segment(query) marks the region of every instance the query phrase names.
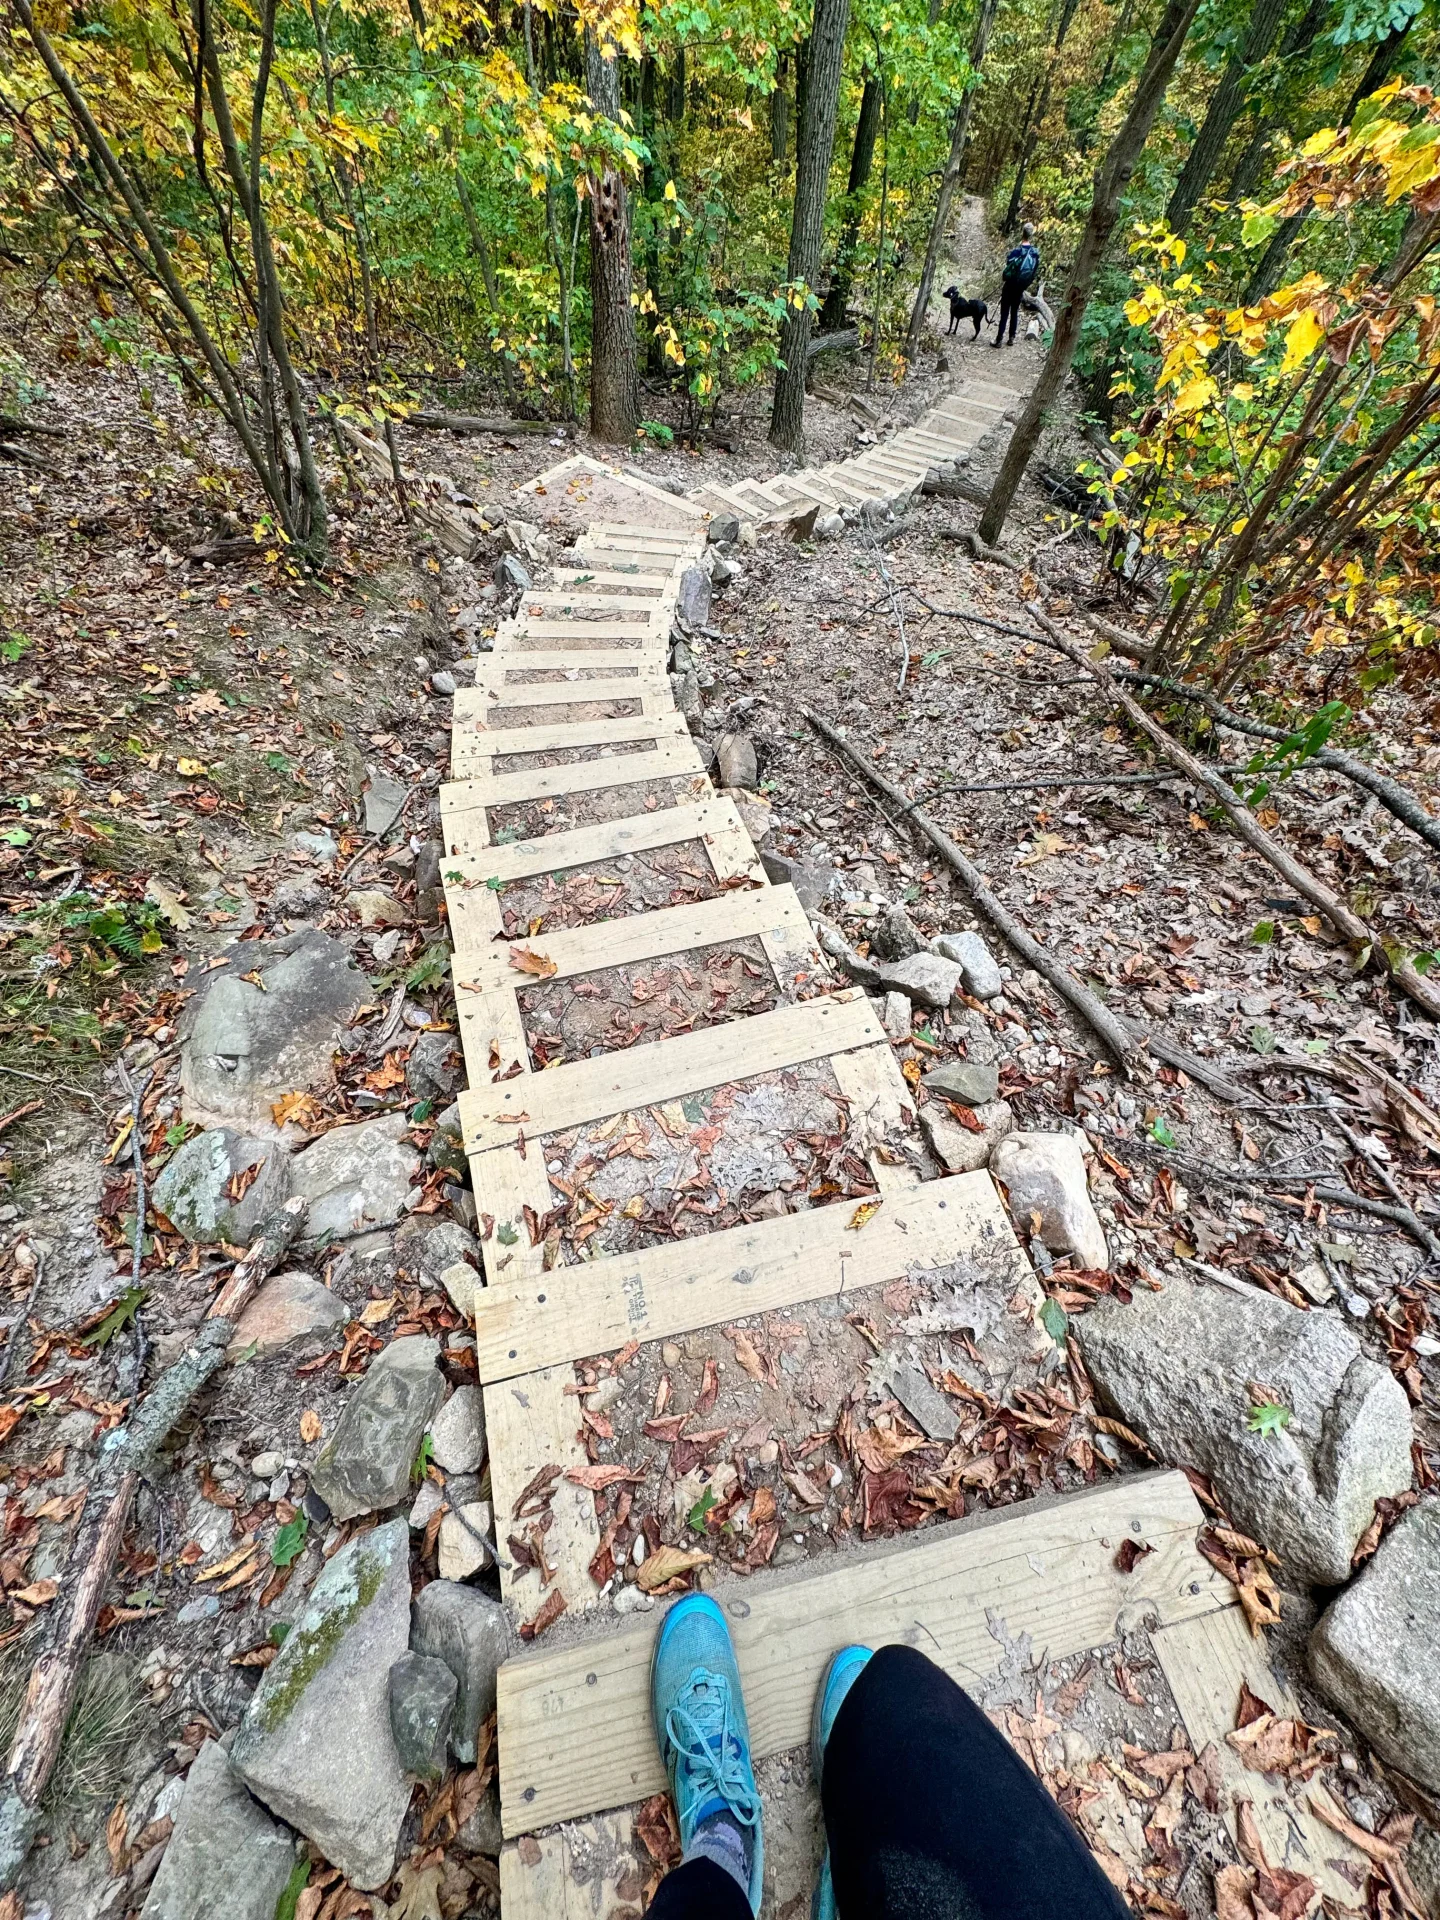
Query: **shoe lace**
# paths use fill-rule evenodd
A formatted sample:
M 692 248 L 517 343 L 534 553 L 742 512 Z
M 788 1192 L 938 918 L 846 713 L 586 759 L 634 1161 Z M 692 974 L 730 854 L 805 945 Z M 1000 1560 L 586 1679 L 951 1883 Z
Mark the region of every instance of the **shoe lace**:
M 697 1666 L 666 1715 L 666 1731 L 680 1758 L 677 1785 L 677 1809 L 683 1821 L 708 1800 L 721 1799 L 739 1823 L 750 1828 L 759 1824 L 759 1800 L 749 1781 L 744 1747 L 732 1725 L 730 1689 L 726 1677 Z

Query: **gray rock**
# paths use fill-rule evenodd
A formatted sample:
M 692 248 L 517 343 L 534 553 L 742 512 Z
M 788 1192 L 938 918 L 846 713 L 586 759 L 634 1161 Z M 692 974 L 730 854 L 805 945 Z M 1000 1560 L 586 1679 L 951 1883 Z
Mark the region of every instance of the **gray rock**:
M 942 934 L 932 943 L 936 952 L 960 965 L 964 973 L 966 988 L 975 998 L 988 1001 L 1003 993 L 1004 984 L 1000 969 L 982 936 L 975 930 Z
M 445 1387 L 436 1365 L 440 1353 L 437 1340 L 417 1334 L 395 1340 L 377 1356 L 349 1398 L 334 1433 L 317 1458 L 310 1478 L 337 1521 L 393 1507 L 409 1495 L 411 1470 Z
M 927 952 L 919 952 L 897 963 L 885 963 L 876 968 L 877 981 L 884 989 L 902 991 L 913 1001 L 939 1009 L 947 1007 L 961 981 L 961 970 L 957 964 Z
M 396 823 L 407 795 L 407 788 L 379 767 L 367 767 L 368 785 L 364 795 L 364 816 L 366 832 L 373 836 L 382 836 Z
M 499 1858 L 503 1839 L 498 1783 L 493 1781 L 473 1811 L 457 1832 L 456 1841 L 460 1847 L 470 1852 Z
M 721 554 L 713 544 L 707 547 L 703 559 L 714 587 L 722 589 L 740 575 L 741 569 L 738 563 Z
M 309 919 L 323 911 L 328 902 L 328 896 L 315 875 L 302 872 L 288 877 L 277 885 L 271 897 L 271 910 L 276 917 L 287 919 Z
M 235 1735 L 231 1765 L 258 1798 L 306 1836 L 358 1889 L 373 1890 L 389 1879 L 411 1791 L 389 1732 L 388 1670 L 406 1651 L 410 1592 L 408 1527 L 402 1517 L 349 1542 L 322 1570 L 276 1659 L 268 1667 Z
M 832 867 L 806 863 L 777 853 L 761 851 L 761 861 L 768 878 L 775 885 L 789 884 L 793 887 L 803 908 L 810 914 L 818 912 L 838 886 L 838 876 Z
M 717 764 L 722 786 L 753 789 L 758 785 L 758 763 L 754 744 L 749 735 L 738 731 L 723 733 L 716 741 Z
M 360 889 L 347 892 L 344 902 L 346 909 L 354 913 L 363 929 L 384 929 L 402 926 L 408 916 L 405 907 L 390 894 L 378 889 Z
M 206 1740 L 187 1774 L 172 1835 L 142 1908 L 142 1920 L 270 1920 L 295 1865 L 295 1836 L 265 1813 L 232 1770 L 228 1756 L 218 1741 Z
M 959 1430 L 959 1416 L 954 1406 L 929 1381 L 919 1367 L 897 1360 L 884 1369 L 884 1376 L 899 1403 L 931 1440 L 952 1442 Z
M 1433 1794 L 1440 1793 L 1440 1497 L 1429 1495 L 1399 1520 L 1355 1581 L 1323 1614 L 1309 1642 L 1309 1660 L 1316 1682 L 1381 1756 Z
M 431 685 L 433 692 L 443 697 L 453 697 L 457 689 L 456 679 L 453 674 L 445 670 L 440 670 L 433 673 L 431 677 Z
M 396 1753 L 404 1772 L 426 1782 L 441 1779 L 446 1769 L 449 1738 L 458 1689 L 455 1675 L 442 1660 L 408 1651 L 390 1667 L 388 1681 L 390 1727 Z
M 387 967 L 394 958 L 402 940 L 402 931 L 398 928 L 392 928 L 376 935 L 371 942 L 371 952 L 374 962 L 381 967 Z
M 191 1243 L 227 1242 L 247 1246 L 261 1220 L 289 1198 L 291 1158 L 279 1141 L 244 1135 L 227 1128 L 217 1128 L 191 1137 L 181 1145 L 157 1178 L 153 1191 L 153 1203 Z M 258 1164 L 260 1170 L 237 1201 L 229 1197 L 229 1182 Z
M 839 537 L 844 530 L 846 524 L 842 513 L 838 511 L 831 511 L 818 515 L 813 529 L 815 538 L 824 540 Z
M 478 1728 L 495 1706 L 497 1669 L 515 1648 L 506 1607 L 469 1587 L 438 1579 L 421 1590 L 413 1605 L 410 1643 L 414 1650 L 442 1659 L 455 1675 L 460 1687 L 450 1743 L 457 1759 L 464 1763 L 475 1760 Z
M 907 996 L 897 991 L 886 992 L 883 1002 L 882 1020 L 889 1038 L 895 1042 L 908 1041 L 913 1027 L 912 1005 Z
M 182 1059 L 182 1088 L 185 1117 L 209 1126 L 231 1125 L 271 1138 L 278 1133 L 271 1106 L 289 1092 L 327 1087 L 333 1082 L 333 1058 L 342 1028 L 369 997 L 369 986 L 342 943 L 311 927 L 276 938 L 247 942 L 227 949 L 228 965 L 208 973 L 206 989 L 186 1021 Z M 263 989 L 239 976 L 257 970 L 264 982 Z
M 924 1075 L 921 1083 L 928 1091 L 966 1106 L 976 1107 L 996 1101 L 999 1083 L 999 1068 L 995 1063 L 966 1059 L 947 1063 Z
M 450 1265 L 469 1259 L 479 1263 L 480 1244 L 476 1236 L 455 1222 L 418 1214 L 404 1221 L 395 1234 L 396 1261 L 402 1269 L 428 1285 L 438 1287 L 443 1284 L 443 1274 Z
M 493 1542 L 494 1522 L 491 1502 L 487 1500 L 461 1500 L 453 1481 L 447 1489 L 451 1502 L 450 1509 L 442 1519 L 437 1542 L 437 1566 L 441 1579 L 448 1581 L 462 1581 L 494 1564 L 495 1554 Z
M 688 723 L 698 723 L 703 716 L 703 705 L 698 677 L 694 670 L 669 674 L 669 678 L 672 694 L 676 707 Z
M 409 1127 L 407 1115 L 399 1112 L 330 1130 L 294 1158 L 292 1169 L 292 1191 L 311 1200 L 304 1233 L 307 1243 L 318 1242 L 327 1235 L 336 1238 L 394 1224 L 405 1213 L 412 1177 L 421 1167 L 419 1152 L 404 1139 Z
M 300 831 L 291 835 L 290 844 L 298 851 L 307 855 L 319 864 L 328 868 L 336 865 L 339 857 L 339 846 L 334 837 L 327 832 Z
M 477 1473 L 485 1455 L 485 1425 L 483 1399 L 480 1387 L 464 1384 L 454 1390 L 431 1422 L 432 1458 L 446 1473 Z
M 412 1531 L 424 1531 L 435 1514 L 446 1505 L 446 1492 L 437 1481 L 428 1477 L 422 1481 L 408 1517 L 408 1523 Z
M 253 1352 L 254 1357 L 263 1358 L 282 1352 L 312 1348 L 322 1350 L 348 1318 L 344 1303 L 308 1273 L 292 1271 L 271 1275 L 240 1315 L 227 1357 L 234 1361 Z
M 445 1269 L 441 1277 L 442 1283 L 456 1309 L 466 1321 L 475 1322 L 477 1293 L 482 1284 L 481 1277 L 474 1266 L 462 1261 Z
M 1072 1134 L 1015 1131 L 1000 1141 L 989 1159 L 990 1171 L 1008 1187 L 1012 1214 L 1023 1223 L 1038 1215 L 1040 1240 L 1051 1252 L 1069 1252 L 1083 1269 L 1107 1269 L 1109 1257 L 1105 1235 L 1091 1201 L 1082 1150 Z
M 973 1172 L 986 1165 L 995 1147 L 1013 1128 L 1013 1114 L 1007 1101 L 994 1101 L 971 1109 L 983 1130 L 977 1133 L 963 1126 L 938 1105 L 931 1103 L 919 1109 L 920 1121 L 933 1151 L 949 1173 Z
M 459 1050 L 457 1038 L 452 1032 L 425 1031 L 418 1036 L 411 1049 L 406 1065 L 407 1090 L 419 1100 L 427 1099 L 440 1104 L 451 1101 L 464 1078 L 463 1058 Z
M 1137 1294 L 1130 1307 L 1106 1304 L 1074 1323 L 1087 1366 L 1100 1393 L 1162 1460 L 1197 1467 L 1209 1477 L 1237 1525 L 1274 1550 L 1294 1574 L 1324 1585 L 1346 1579 L 1355 1546 L 1372 1517 L 1376 1499 L 1409 1488 L 1411 1421 L 1406 1395 L 1387 1369 L 1368 1358 L 1337 1315 L 1301 1310 L 1260 1291 L 1244 1296 L 1171 1279 L 1161 1295 Z M 1248 1430 L 1253 1382 L 1275 1391 L 1292 1416 L 1283 1431 L 1266 1436 Z
M 740 537 L 740 520 L 735 514 L 714 514 L 707 525 L 707 541 L 715 545 L 729 544 L 738 541 Z
M 870 939 L 871 950 L 880 959 L 892 962 L 901 962 L 924 950 L 925 944 L 903 907 L 892 903 L 885 907 L 871 930 Z
M 494 585 L 502 592 L 526 592 L 532 585 L 532 577 L 529 569 L 516 553 L 506 553 L 501 555 L 493 571 L 492 578 Z
M 704 626 L 709 619 L 711 604 L 711 579 L 704 566 L 690 565 L 682 573 L 679 585 L 676 609 L 677 616 L 687 628 L 693 629 Z

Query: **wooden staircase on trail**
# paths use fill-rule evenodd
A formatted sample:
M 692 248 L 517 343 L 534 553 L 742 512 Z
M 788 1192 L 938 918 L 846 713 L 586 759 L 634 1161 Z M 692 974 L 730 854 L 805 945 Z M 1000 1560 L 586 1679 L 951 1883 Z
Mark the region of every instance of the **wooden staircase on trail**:
M 454 704 L 452 779 L 441 791 L 454 977 L 468 1081 L 460 1109 L 486 1265 L 474 1312 L 503 1595 L 518 1626 L 543 1631 L 499 1672 L 498 1727 L 504 1920 L 586 1920 L 638 1902 L 633 1806 L 665 1785 L 648 1715 L 648 1659 L 659 1612 L 620 1616 L 589 1570 L 601 1544 L 594 1493 L 565 1473 L 595 1471 L 583 1439 L 574 1363 L 909 1278 L 965 1260 L 988 1272 L 1004 1300 L 1034 1280 L 988 1172 L 924 1179 L 903 1147 L 914 1125 L 914 1101 L 869 999 L 833 980 L 792 887 L 770 885 L 735 804 L 712 790 L 666 679 L 670 626 L 684 570 L 702 560 L 708 513 L 599 466 L 609 492 L 629 487 L 630 519 L 589 525 L 543 589 L 525 593 Z M 815 1685 L 831 1652 L 845 1641 L 911 1641 L 973 1690 L 1027 1634 L 1041 1659 L 1101 1646 L 1143 1623 L 1195 1754 L 1213 1741 L 1227 1790 L 1244 1787 L 1271 1855 L 1354 1901 L 1354 1890 L 1324 1864 L 1345 1848 L 1276 1782 L 1245 1773 L 1227 1742 L 1242 1678 L 1283 1713 L 1285 1695 L 1244 1623 L 1234 1590 L 1195 1548 L 1201 1512 L 1183 1475 L 1158 1471 L 929 1528 L 904 1540 L 835 1551 L 807 1570 L 723 1577 L 713 1588 L 733 1624 L 758 1760 L 804 1744 Z M 580 1258 L 552 1223 L 561 1143 L 591 1127 L 611 1139 L 647 1111 L 684 1130 L 691 1096 L 819 1063 L 830 1077 L 883 1204 L 870 1217 L 851 1196 L 792 1213 L 683 1234 Z M 734 941 L 757 942 L 772 976 L 764 1009 L 543 1067 L 551 1028 L 531 1010 L 537 984 L 580 986 L 619 966 L 704 953 Z M 538 1482 L 548 1494 L 547 1583 L 508 1546 Z M 591 493 L 582 459 L 535 484 L 573 504 Z M 650 904 L 659 889 L 684 876 L 682 904 Z M 980 426 L 979 409 L 954 421 L 957 435 Z M 584 900 L 577 925 L 554 903 Z M 1149 1549 L 1128 1569 L 1127 1538 Z
M 966 375 L 960 385 L 914 424 L 848 458 L 777 475 L 769 480 L 711 481 L 690 493 L 688 500 L 717 514 L 730 514 L 754 526 L 790 521 L 818 507 L 821 513 L 838 512 L 850 523 L 866 509 L 887 505 L 897 511 L 927 483 L 951 477 L 981 445 L 992 446 L 1016 419 L 1025 394 L 1005 383 Z

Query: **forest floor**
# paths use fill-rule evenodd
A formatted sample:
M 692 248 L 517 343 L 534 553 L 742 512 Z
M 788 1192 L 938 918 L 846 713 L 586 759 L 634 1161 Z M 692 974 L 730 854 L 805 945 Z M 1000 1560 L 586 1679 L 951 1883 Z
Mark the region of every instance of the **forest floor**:
M 164 1231 L 146 1241 L 145 1298 L 127 1301 L 135 1211 L 130 1099 L 116 1060 L 136 1084 L 148 1181 L 182 1139 L 176 1032 L 189 996 L 237 938 L 304 922 L 342 939 L 370 982 L 328 1118 L 356 1119 L 401 1105 L 409 1060 L 371 1047 L 395 1007 L 410 1032 L 453 1033 L 442 929 L 415 878 L 449 760 L 449 695 L 504 606 L 489 578 L 499 547 L 466 563 L 408 551 L 388 496 L 333 472 L 335 562 L 323 584 L 290 578 L 280 556 L 224 566 L 189 557 L 218 531 L 208 501 L 236 485 L 214 432 L 143 368 L 101 360 L 76 317 L 53 308 L 42 331 L 11 311 L 4 328 L 43 391 L 36 414 L 64 430 L 0 497 L 6 788 L 0 802 L 0 1294 L 8 1330 L 0 1734 L 57 1585 L 97 1440 L 185 1340 L 214 1263 Z M 1153 754 L 1116 722 L 1090 680 L 1042 649 L 948 617 L 962 607 L 1016 625 L 1033 580 L 963 556 L 948 535 L 974 525 L 972 508 L 928 500 L 882 555 L 904 615 L 903 649 L 880 553 L 850 538 L 811 547 L 762 536 L 713 609 L 711 719 L 755 741 L 773 849 L 838 873 L 847 934 L 862 942 L 885 904 L 902 905 L 924 935 L 975 924 L 956 883 L 796 715 L 806 705 L 836 722 L 970 851 L 1007 907 L 1110 1001 L 1256 1092 L 1228 1105 L 1171 1067 L 1143 1086 L 1121 1086 L 1037 976 L 1011 966 L 990 1023 L 1003 1054 L 1001 1090 L 1021 1126 L 1083 1125 L 1096 1147 L 1091 1182 L 1123 1285 L 1140 1288 L 1205 1261 L 1290 1298 L 1338 1299 L 1359 1337 L 1411 1391 L 1423 1473 L 1440 1472 L 1440 1308 L 1420 1250 L 1384 1221 L 1264 1186 L 1261 1176 L 1327 1168 L 1358 1193 L 1384 1200 L 1371 1164 L 1328 1130 L 1314 1079 L 1338 1047 L 1356 1050 L 1440 1106 L 1440 1056 L 1431 1027 L 1335 946 L 1183 781 L 974 791 L 978 785 L 1157 774 Z M 267 1544 L 297 1516 L 309 1415 L 327 1430 L 365 1356 L 398 1330 L 435 1332 L 460 1380 L 466 1340 L 423 1252 L 424 1230 L 466 1215 L 459 1192 L 430 1177 L 416 1221 L 325 1255 L 316 1268 L 364 1331 L 315 1372 L 235 1367 L 180 1435 L 170 1471 L 142 1496 L 100 1642 L 111 1662 L 100 1728 L 63 1791 L 26 1914 L 115 1915 L 137 1908 L 167 1835 L 166 1785 L 206 1733 L 236 1723 L 286 1615 L 319 1566 L 318 1538 L 287 1568 Z M 1312 767 L 1279 784 L 1269 803 L 1288 845 L 1410 947 L 1440 941 L 1435 881 L 1421 845 L 1346 782 Z M 727 1419 L 820 1426 L 864 1381 L 874 1342 L 914 1304 L 891 1290 L 865 1334 L 799 1316 L 770 1326 L 744 1382 L 727 1374 Z M 1022 495 L 1005 544 L 1034 564 L 1048 613 L 1086 645 L 1085 608 L 1127 621 L 1088 534 L 1067 529 L 1033 484 Z M 566 437 L 465 440 L 403 432 L 405 461 L 444 468 L 484 505 L 566 454 Z M 1354 737 L 1440 807 L 1440 731 L 1397 690 L 1374 697 Z M 686 484 L 778 470 L 753 401 L 730 454 L 645 450 L 636 470 Z M 1414 1206 L 1436 1225 L 1439 1168 L 1383 1107 L 1349 1118 Z M 380 775 L 406 792 L 410 838 L 383 868 L 366 829 L 363 787 Z M 687 1406 L 732 1344 L 706 1334 L 653 1357 Z M 1075 1467 L 1015 1450 L 1012 1479 L 971 1493 L 982 1506 L 1076 1483 Z M 821 398 L 808 411 L 813 460 L 859 443 L 852 410 Z M 495 1883 L 482 1854 L 455 1855 L 443 1912 L 483 1907 Z M 956 269 L 965 292 L 994 275 L 995 254 L 967 201 Z M 908 420 L 945 388 L 933 357 L 884 403 Z M 793 1560 L 846 1530 L 823 1506 L 785 1544 Z M 356 884 L 399 902 L 395 927 L 361 926 Z M 1049 465 L 1082 457 L 1073 416 L 1047 430 Z M 896 1046 L 902 1063 L 929 1068 L 937 1041 L 922 1028 Z M 1350 1811 L 1378 1824 L 1391 1805 L 1375 1785 L 1357 1786 Z M 985 338 L 945 346 L 982 377 L 993 352 Z M 1300 1647 L 1313 1602 L 1287 1600 L 1285 1644 Z M 255 1540 L 221 1586 L 190 1578 Z M 457 1074 L 444 1058 L 416 1143 Z M 797 1889 L 808 1870 L 808 1829 L 783 1872 Z M 1107 1734 L 1163 1744 L 1161 1725 Z

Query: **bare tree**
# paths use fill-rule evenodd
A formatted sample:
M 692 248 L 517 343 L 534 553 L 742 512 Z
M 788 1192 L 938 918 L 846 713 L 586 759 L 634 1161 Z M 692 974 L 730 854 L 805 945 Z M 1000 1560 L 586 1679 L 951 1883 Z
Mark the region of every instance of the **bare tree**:
M 818 275 L 827 187 L 834 143 L 844 44 L 849 15 L 849 0 L 816 0 L 805 71 L 804 105 L 800 120 L 795 191 L 787 275 L 791 288 L 812 289 Z M 792 303 L 781 336 L 781 365 L 775 380 L 770 437 L 772 444 L 796 452 L 802 447 L 807 358 L 813 315 L 809 298 Z
M 595 438 L 611 444 L 629 445 L 638 423 L 634 322 L 631 298 L 631 237 L 628 193 L 624 175 L 608 163 L 588 176 L 592 319 L 590 398 L 590 429 Z M 600 115 L 617 124 L 620 117 L 618 53 L 613 41 L 602 42 L 594 30 L 587 27 L 585 38 L 587 85 L 592 104 Z
M 1196 206 L 1209 187 L 1234 124 L 1245 108 L 1247 76 L 1267 58 L 1278 34 L 1287 0 L 1256 0 L 1243 41 L 1232 54 L 1210 98 L 1205 117 L 1174 186 L 1165 216 L 1174 232 L 1183 234 L 1188 228 Z
M 991 545 L 998 539 L 1046 418 L 1059 393 L 1072 363 L 1093 284 L 1119 214 L 1122 197 L 1147 139 L 1197 11 L 1199 0 L 1170 0 L 1127 114 L 1097 175 L 1091 204 L 1043 370 L 1013 434 L 977 530 L 980 540 Z

